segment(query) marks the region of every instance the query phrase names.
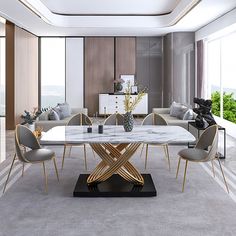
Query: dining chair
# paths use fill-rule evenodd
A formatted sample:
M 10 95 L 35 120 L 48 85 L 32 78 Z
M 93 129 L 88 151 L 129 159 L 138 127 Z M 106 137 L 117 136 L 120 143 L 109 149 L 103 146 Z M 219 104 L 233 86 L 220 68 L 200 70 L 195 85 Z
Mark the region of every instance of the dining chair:
M 92 121 L 91 120 L 88 116 L 83 113 L 78 113 L 71 118 L 66 125 L 69 126 L 75 126 L 88 125 L 92 125 Z M 84 150 L 84 158 L 85 168 L 87 171 L 87 157 L 86 148 L 86 144 L 75 144 L 65 143 L 64 146 L 63 156 L 61 169 L 63 169 L 64 165 L 64 161 L 65 157 L 66 149 L 69 145 L 70 148 L 69 153 L 69 157 L 71 153 L 72 146 L 83 146 Z M 93 149 L 92 150 L 94 157 L 95 155 Z
M 205 162 L 211 162 L 213 175 L 215 178 L 214 164 L 214 160 L 217 159 L 219 163 L 220 168 L 226 188 L 229 194 L 229 190 L 223 170 L 219 157 L 217 153 L 218 145 L 218 127 L 217 125 L 213 125 L 211 126 L 210 126 L 206 129 L 204 131 L 200 137 L 195 147 L 193 148 L 182 149 L 178 154 L 179 156 L 178 166 L 177 167 L 176 177 L 177 179 L 178 175 L 181 159 L 185 160 L 184 178 L 183 181 L 182 188 L 182 192 L 184 192 L 184 190 L 186 179 L 186 174 L 187 170 L 188 162 L 198 162 L 196 163 Z
M 141 126 L 142 125 L 168 125 L 167 121 L 159 114 L 155 113 L 151 113 L 147 115 L 142 122 Z M 168 144 L 164 144 L 166 143 L 162 144 L 146 144 L 146 148 L 145 163 L 145 170 L 147 166 L 148 152 L 148 147 L 151 145 L 158 146 L 162 146 L 164 150 L 166 158 L 167 158 L 169 170 L 170 172 L 170 162 L 169 151 Z M 142 156 L 143 151 L 145 144 L 143 144 L 140 156 Z
M 16 152 L 14 155 L 13 161 L 12 161 L 8 175 L 4 186 L 3 193 L 5 192 L 6 188 L 15 160 L 18 159 L 23 165 L 22 171 L 22 175 L 23 177 L 24 169 L 24 165 L 28 163 L 33 164 L 42 163 L 43 167 L 44 176 L 45 182 L 45 192 L 49 191 L 48 190 L 48 183 L 46 170 L 45 163 L 46 161 L 53 160 L 54 165 L 58 181 L 59 181 L 59 177 L 56 163 L 55 154 L 52 150 L 47 149 L 41 147 L 37 139 L 30 129 L 23 125 L 17 125 L 15 131 L 15 146 Z
M 115 113 L 111 115 L 104 121 L 104 125 L 123 125 L 124 123 L 123 119 L 124 119 L 123 115 L 122 115 L 118 113 Z

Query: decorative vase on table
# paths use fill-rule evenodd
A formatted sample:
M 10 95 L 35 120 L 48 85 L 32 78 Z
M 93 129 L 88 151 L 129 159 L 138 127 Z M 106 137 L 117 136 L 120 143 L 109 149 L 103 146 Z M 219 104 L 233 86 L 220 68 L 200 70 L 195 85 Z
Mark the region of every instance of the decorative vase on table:
M 131 132 L 133 128 L 134 123 L 134 119 L 132 113 L 130 112 L 126 112 L 124 115 L 124 130 L 127 132 Z

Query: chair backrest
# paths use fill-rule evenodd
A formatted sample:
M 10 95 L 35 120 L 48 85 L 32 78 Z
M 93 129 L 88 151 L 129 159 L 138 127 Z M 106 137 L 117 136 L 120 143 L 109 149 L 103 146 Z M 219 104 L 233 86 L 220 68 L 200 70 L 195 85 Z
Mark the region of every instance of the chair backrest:
M 202 149 L 208 151 L 208 155 L 204 161 L 206 161 L 214 159 L 216 155 L 218 147 L 218 125 L 214 125 L 210 126 L 206 129 L 205 130 L 200 137 L 195 147 L 195 148 Z
M 39 149 L 41 148 L 39 143 L 37 139 L 33 133 L 25 126 L 21 125 L 17 125 L 15 131 L 15 143 L 16 153 L 18 157 L 19 160 L 23 162 L 28 162 L 26 158 L 24 157 L 24 153 L 22 152 L 21 147 L 27 147 L 31 149 Z
M 86 115 L 82 113 L 79 113 L 75 115 L 68 121 L 67 125 L 73 126 L 84 125 L 92 125 L 92 122 L 90 118 Z
M 168 125 L 168 124 L 164 118 L 160 115 L 156 113 L 152 113 L 148 114 L 144 119 L 143 118 L 142 125 Z
M 124 119 L 123 115 L 122 115 L 118 113 L 115 113 L 111 115 L 104 121 L 104 125 L 123 125 L 124 123 Z

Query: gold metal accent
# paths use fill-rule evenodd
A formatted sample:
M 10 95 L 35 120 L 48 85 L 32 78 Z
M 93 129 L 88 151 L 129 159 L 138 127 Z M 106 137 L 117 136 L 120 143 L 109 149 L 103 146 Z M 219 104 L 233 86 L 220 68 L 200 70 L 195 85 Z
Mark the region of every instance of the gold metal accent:
M 168 144 L 152 144 L 150 145 L 157 146 L 162 146 L 164 149 L 165 157 L 167 158 L 169 171 L 171 170 L 170 164 L 170 160 L 169 153 Z M 149 144 L 146 144 L 146 149 L 145 164 L 145 170 L 147 167 L 148 151 Z M 143 149 L 142 148 L 141 153 L 140 157 L 142 155 Z M 143 145 L 145 145 L 144 143 Z
M 23 161 L 22 166 L 22 178 L 24 174 L 24 167 L 25 163 Z
M 64 168 L 64 163 L 66 151 L 67 146 L 70 146 L 68 147 L 72 148 L 72 146 L 81 146 L 83 145 L 84 153 L 85 168 L 87 171 L 87 159 L 86 148 L 86 144 L 68 144 L 64 144 L 63 157 L 62 159 L 61 170 Z M 70 149 L 69 153 L 70 151 L 71 151 Z M 70 157 L 70 153 L 69 154 Z M 94 156 L 95 158 L 95 155 Z
M 178 166 L 177 166 L 176 179 L 178 178 L 179 168 L 180 167 L 181 157 L 179 157 Z
M 217 154 L 217 159 L 219 163 L 222 174 L 224 181 L 228 194 L 229 194 L 229 190 L 227 182 L 224 174 L 223 169 L 221 165 L 220 159 L 219 158 Z
M 215 161 L 211 160 L 212 168 L 213 176 L 215 179 L 215 173 L 214 166 L 214 162 Z
M 4 193 L 9 179 L 13 166 L 16 159 L 16 154 L 15 152 L 13 160 L 11 164 L 9 172 L 4 186 L 3 193 Z
M 188 160 L 186 160 L 185 168 L 184 175 L 183 183 L 182 188 L 182 192 L 184 192 L 185 183 L 186 179 L 186 174 L 187 170 Z
M 126 180 L 135 184 L 142 185 L 144 184 L 144 180 L 142 176 L 139 172 L 129 161 L 129 160 L 140 146 L 140 143 L 125 144 L 113 145 L 109 143 L 105 143 L 101 144 L 96 143 L 92 144 L 93 143 L 89 144 L 102 160 L 91 173 L 87 180 L 87 184 L 92 184 L 102 182 L 106 180 L 116 173 L 118 174 Z
M 56 160 L 55 156 L 51 159 L 53 159 L 54 166 L 57 178 L 57 179 L 59 183 L 59 176 L 57 167 Z
M 143 151 L 145 144 L 143 144 L 142 147 L 140 157 L 141 159 Z
M 45 190 L 46 194 L 48 191 L 48 183 L 46 170 L 44 161 L 43 163 L 42 161 L 43 167 L 44 176 L 45 182 Z
M 86 148 L 86 144 L 82 145 L 84 146 L 84 158 L 85 168 L 87 172 L 87 157 Z

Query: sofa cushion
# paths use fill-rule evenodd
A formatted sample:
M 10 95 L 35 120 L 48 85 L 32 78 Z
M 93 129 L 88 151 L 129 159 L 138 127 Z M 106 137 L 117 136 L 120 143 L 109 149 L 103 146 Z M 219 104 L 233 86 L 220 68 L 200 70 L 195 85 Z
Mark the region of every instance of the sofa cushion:
M 57 112 L 53 109 L 52 109 L 49 114 L 49 116 L 48 114 L 49 120 L 60 120 L 60 118 Z
M 52 109 L 48 110 L 40 114 L 40 117 L 39 115 L 38 120 L 49 120 L 49 117 L 48 117 L 51 110 Z
M 60 120 L 64 118 L 63 114 L 60 107 L 59 106 L 55 106 L 57 107 L 52 108 L 58 115 L 60 119 Z
M 71 110 L 69 104 L 65 102 L 66 103 L 58 103 L 58 107 L 60 108 L 63 118 L 65 118 L 71 116 Z
M 183 120 L 193 120 L 194 116 L 193 110 L 192 109 L 188 109 L 185 113 L 183 117 Z
M 185 112 L 186 112 L 188 108 L 184 105 L 180 103 L 177 103 L 174 101 L 171 106 L 170 109 L 170 116 L 177 117 L 183 117 Z

